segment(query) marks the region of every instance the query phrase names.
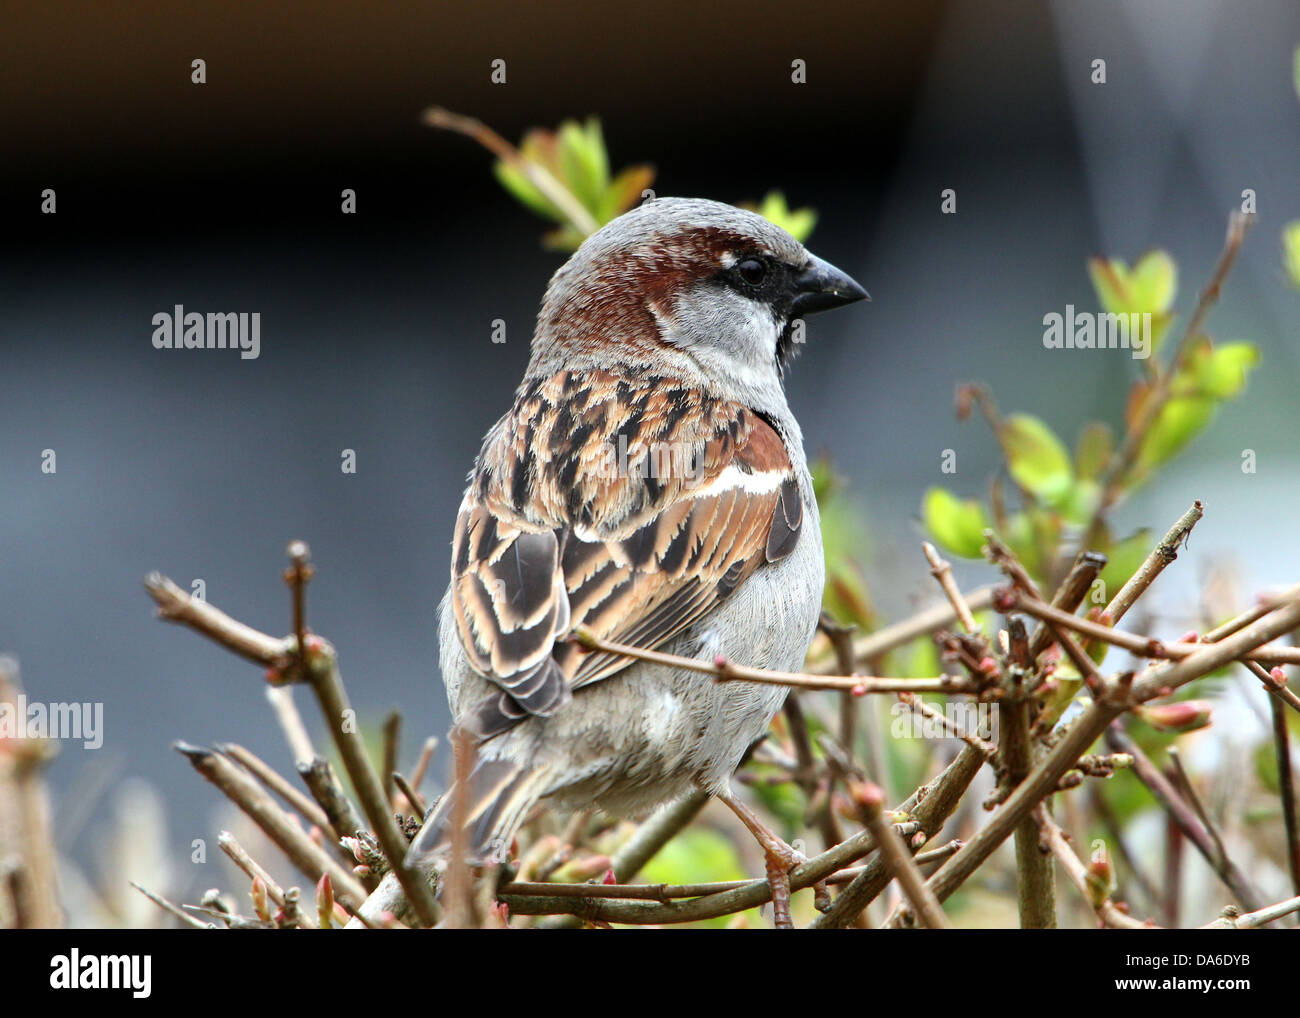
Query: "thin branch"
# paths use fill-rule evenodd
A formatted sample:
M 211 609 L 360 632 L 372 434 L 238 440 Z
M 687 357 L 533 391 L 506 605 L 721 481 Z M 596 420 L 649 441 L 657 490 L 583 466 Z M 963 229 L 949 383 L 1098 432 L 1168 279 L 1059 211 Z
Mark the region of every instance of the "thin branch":
M 1033 812 L 1034 822 L 1042 834 L 1043 842 L 1064 868 L 1086 902 L 1105 926 L 1117 929 L 1129 929 L 1142 930 L 1160 928 L 1150 921 L 1141 921 L 1131 916 L 1110 899 L 1103 888 L 1098 887 L 1085 866 L 1068 843 L 1064 831 L 1040 808 Z
M 1289 588 L 1277 595 L 1260 597 L 1256 606 L 1205 633 L 1200 640 L 1206 643 L 1216 642 L 1254 622 L 1273 611 L 1281 604 L 1300 596 L 1300 585 Z
M 951 924 L 920 871 L 916 862 L 898 834 L 882 815 L 883 793 L 874 784 L 863 784 L 853 789 L 855 802 L 862 808 L 868 829 L 874 836 L 880 848 L 880 853 L 891 873 L 898 881 L 922 925 L 932 929 L 950 929 Z
M 218 838 L 218 844 L 221 849 L 242 872 L 252 880 L 261 880 L 272 900 L 278 905 L 283 907 L 287 902 L 286 892 L 270 875 L 242 846 L 230 832 L 221 831 Z M 299 911 L 296 917 L 296 924 L 305 929 L 319 929 L 317 917 L 311 911 Z M 336 902 L 334 906 L 335 913 L 339 918 L 341 923 L 346 923 L 350 917 L 343 905 Z
M 1161 660 L 1184 661 L 1201 651 L 1207 645 L 1203 642 L 1165 642 L 1124 632 L 1062 611 L 1011 588 L 1005 588 L 996 606 L 999 611 L 1021 611 L 1038 619 L 1072 630 L 1090 638 L 1119 647 L 1137 656 Z M 1242 655 L 1242 660 L 1268 665 L 1287 664 L 1300 664 L 1300 648 L 1258 646 Z
M 1130 702 L 1107 699 L 1095 703 L 1068 727 L 1059 741 L 976 835 L 929 879 L 940 902 L 958 888 L 1003 842 L 1035 805 L 1054 791 L 1061 777 L 1070 770 L 1110 723 L 1128 708 Z M 1201 647 L 1178 663 L 1133 683 L 1132 697 L 1139 702 L 1170 691 L 1220 667 L 1300 625 L 1300 598 L 1221 642 Z
M 1033 811 L 1021 820 L 1014 833 L 1017 879 L 1018 912 L 1022 929 L 1055 929 L 1057 925 L 1055 879 L 1051 860 L 1040 851 L 1037 825 L 1034 818 L 1042 809 Z M 1008 787 L 1015 788 L 1026 778 L 1033 766 L 1033 747 L 1028 702 L 1023 699 L 1003 706 L 999 713 L 1001 722 L 1000 749 Z
M 380 774 L 384 794 L 392 809 L 396 791 L 393 776 L 398 769 L 401 724 L 402 720 L 400 712 L 392 710 L 385 718 L 381 728 L 381 741 L 382 745 Z
M 409 779 L 412 788 L 418 789 L 423 781 L 438 745 L 439 741 L 434 735 L 424 739 L 419 757 Z
M 1078 554 L 1072 567 L 1056 591 L 1051 602 L 1051 606 L 1072 615 L 1084 601 L 1107 561 L 1106 557 L 1098 553 L 1084 550 Z M 1035 661 L 1060 636 L 1047 624 L 1040 624 L 1031 638 L 1029 654 L 1030 661 Z
M 337 840 L 344 832 L 333 829 L 325 812 L 319 806 L 253 753 L 240 745 L 232 743 L 218 743 L 215 748 L 241 765 L 296 811 L 309 823 L 319 828 Z
M 571 226 L 585 236 L 595 232 L 599 225 L 591 214 L 566 187 L 541 165 L 523 157 L 517 149 L 497 133 L 477 119 L 453 113 L 443 108 L 434 106 L 427 109 L 423 115 L 423 122 L 430 126 L 459 133 L 474 140 L 524 176 L 568 219 Z
M 339 900 L 351 911 L 355 912 L 366 898 L 365 888 L 341 865 L 294 823 L 265 790 L 247 773 L 221 754 L 178 741 L 173 747 L 187 757 L 196 770 L 238 806 L 285 854 L 293 864 L 314 882 L 325 872 L 329 872 Z
M 618 884 L 527 882 L 514 881 L 500 885 L 498 890 L 501 895 L 614 899 L 668 902 L 676 899 L 695 898 L 749 887 L 764 881 L 741 880 L 679 885 L 665 884 Z M 916 865 L 926 865 L 946 858 L 959 849 L 962 842 L 955 840 L 947 844 L 918 854 L 913 858 Z M 861 866 L 843 868 L 826 878 L 828 884 L 848 883 L 862 871 Z
M 1107 728 L 1106 739 L 1111 748 L 1133 756 L 1132 772 L 1147 788 L 1188 840 L 1195 846 L 1239 903 L 1248 909 L 1256 908 L 1261 899 L 1246 877 L 1224 851 L 1222 842 L 1195 798 L 1191 804 L 1159 770 L 1117 721 Z
M 1177 559 L 1179 549 L 1184 546 L 1194 527 L 1203 515 L 1203 503 L 1198 499 L 1170 528 L 1162 539 L 1152 550 L 1142 564 L 1105 607 L 1103 614 L 1109 616 L 1113 624 L 1117 624 L 1137 600 L 1165 568 Z
M 406 799 L 415 815 L 419 818 L 423 818 L 427 812 L 427 807 L 422 797 L 415 791 L 407 780 L 399 772 L 394 771 L 391 776 L 394 785 L 398 792 Z
M 923 542 L 923 551 L 931 568 L 931 573 L 938 582 L 953 608 L 957 618 L 967 633 L 973 634 L 977 632 L 978 626 L 973 614 L 963 597 L 953 577 L 950 563 L 940 556 L 934 545 L 928 542 Z
M 194 598 L 161 574 L 154 572 L 148 575 L 144 582 L 146 590 L 159 606 L 157 614 L 160 619 L 188 626 L 242 657 L 261 665 L 272 667 L 282 666 L 291 658 L 296 642 L 293 637 L 273 638 L 234 619 L 204 601 Z
M 924 702 L 919 696 L 909 693 L 900 693 L 897 698 L 909 707 L 947 730 L 952 737 L 961 740 L 979 752 L 987 760 L 992 760 L 998 752 L 998 748 L 975 733 L 965 731 L 943 712 Z
M 426 879 L 406 863 L 406 856 L 409 844 L 398 827 L 366 751 L 355 721 L 356 717 L 338 671 L 336 653 L 325 641 L 315 638 L 308 654 L 306 673 L 368 822 L 407 898 L 424 926 L 436 925 L 438 910 L 432 889 Z
M 959 676 L 913 679 L 820 675 L 764 670 L 736 664 L 720 656 L 712 662 L 630 646 L 600 638 L 585 627 L 577 627 L 567 639 L 585 648 L 713 676 L 717 682 L 743 681 L 799 688 L 829 690 L 848 690 L 855 694 L 913 692 L 954 693 L 960 692 L 977 693 L 981 690 L 973 683 Z
M 1297 822 L 1297 805 L 1289 733 L 1285 712 L 1277 699 L 1271 699 L 1270 704 L 1275 756 L 1277 761 L 1279 784 L 1287 846 L 1287 858 L 1293 889 L 1300 895 L 1300 826 Z
M 657 811 L 639 825 L 636 831 L 615 853 L 611 861 L 611 867 L 619 883 L 627 883 L 674 837 L 694 819 L 711 798 L 706 792 L 696 789 L 677 801 Z M 564 927 L 576 925 L 575 915 L 560 909 L 555 918 L 545 921 L 545 925 L 552 927 Z M 770 889 L 766 880 L 749 882 L 745 887 Z M 657 918 L 646 922 L 659 922 Z M 537 914 L 547 914 L 544 910 Z
M 1245 914 L 1236 914 L 1236 909 L 1230 907 L 1224 910 L 1224 914 L 1214 921 L 1200 928 L 1206 929 L 1220 928 L 1243 929 L 1253 929 L 1266 925 L 1295 912 L 1300 911 L 1300 895 Z
M 178 906 L 166 899 L 148 890 L 132 880 L 130 885 L 159 907 L 180 919 L 187 925 L 199 929 L 217 929 L 216 925 L 210 922 L 204 922 L 191 915 Z
M 317 756 L 310 760 L 298 764 L 298 773 L 327 818 L 328 824 L 338 837 L 351 837 L 366 829 L 343 788 L 332 766 L 325 758 Z
M 934 838 L 956 809 L 984 762 L 984 755 L 977 749 L 967 745 L 934 781 L 917 789 L 896 811 L 918 822 L 926 836 Z M 891 876 L 889 868 L 879 856 L 869 862 L 864 869 L 834 900 L 830 909 L 813 920 L 809 928 L 837 929 L 848 927 L 888 884 Z
M 287 742 L 296 765 L 312 759 L 316 756 L 309 734 L 293 699 L 293 687 L 289 685 L 268 685 L 265 693 Z
M 878 659 L 892 650 L 951 625 L 957 620 L 956 610 L 947 602 L 932 607 L 891 625 L 853 640 L 854 661 L 865 663 Z M 984 586 L 963 594 L 962 599 L 972 612 L 984 611 L 992 606 L 994 586 Z M 809 667 L 811 674 L 826 674 L 836 667 L 835 659 L 831 656 L 824 661 L 812 663 Z
M 1143 869 L 1139 866 L 1128 846 L 1119 821 L 1109 804 L 1105 795 L 1098 786 L 1094 785 L 1090 789 L 1092 802 L 1115 847 L 1116 853 L 1136 882 L 1149 905 L 1158 907 L 1162 901 L 1159 892 Z

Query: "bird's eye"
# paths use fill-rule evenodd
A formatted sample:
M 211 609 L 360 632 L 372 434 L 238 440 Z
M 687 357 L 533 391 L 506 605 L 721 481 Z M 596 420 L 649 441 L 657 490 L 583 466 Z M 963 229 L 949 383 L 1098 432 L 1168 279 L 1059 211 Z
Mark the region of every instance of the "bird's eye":
M 762 283 L 767 273 L 767 264 L 759 258 L 750 257 L 742 260 L 736 264 L 735 269 L 740 278 L 749 286 L 757 287 Z

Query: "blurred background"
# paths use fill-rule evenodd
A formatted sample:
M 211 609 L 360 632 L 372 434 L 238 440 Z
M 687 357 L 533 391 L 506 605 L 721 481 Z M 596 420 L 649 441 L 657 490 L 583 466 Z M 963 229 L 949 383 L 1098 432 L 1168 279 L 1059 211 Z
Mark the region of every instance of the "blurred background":
M 1257 342 L 1264 364 L 1212 428 L 1117 514 L 1123 527 L 1165 528 L 1198 496 L 1207 510 L 1179 569 L 1230 576 L 1241 598 L 1300 577 L 1295 511 L 1299 293 L 1285 285 L 1278 231 L 1300 213 L 1300 110 L 1290 71 L 1300 12 L 1291 0 L 999 3 L 929 0 L 906 4 L 640 4 L 620 12 L 587 0 L 558 6 L 385 4 L 379 13 L 327 0 L 312 5 L 61 5 L 8 11 L 0 44 L 3 246 L 0 274 L 0 651 L 16 657 L 31 699 L 105 703 L 103 748 L 65 744 L 49 772 L 57 843 L 93 884 L 117 816 L 142 833 L 116 848 L 181 897 L 219 882 L 218 853 L 187 867 L 193 838 L 215 839 L 217 799 L 169 745 L 232 739 L 292 771 L 256 670 L 189 632 L 157 623 L 139 581 L 156 568 L 246 622 L 277 635 L 291 628 L 281 569 L 288 539 L 308 540 L 318 572 L 309 592 L 309 623 L 338 647 L 345 679 L 367 726 L 396 706 L 406 715 L 405 755 L 449 724 L 436 666 L 436 607 L 446 582 L 452 519 L 482 434 L 506 407 L 523 369 L 538 300 L 562 257 L 538 243 L 546 224 L 520 208 L 493 179 L 490 156 L 469 140 L 420 125 L 430 103 L 478 117 L 514 141 L 528 128 L 598 114 L 614 166 L 653 163 L 657 193 L 754 202 L 774 187 L 821 214 L 809 248 L 858 277 L 874 300 L 815 321 L 787 384 L 811 453 L 827 453 L 867 524 L 858 557 L 884 619 L 936 599 L 918 544 L 921 495 L 933 483 L 978 496 L 1000 460 L 986 426 L 953 415 L 955 385 L 987 381 L 1003 408 L 1037 413 L 1069 437 L 1088 419 L 1121 420 L 1127 386 L 1141 366 L 1123 353 L 1044 350 L 1042 316 L 1096 305 L 1084 261 L 1167 248 L 1180 266 L 1179 312 L 1187 315 L 1220 250 L 1227 215 L 1252 188 L 1260 216 L 1210 323 L 1216 337 Z M 261 312 L 261 355 L 153 349 L 151 317 L 179 303 L 189 310 Z M 1197 606 L 1176 588 L 1155 598 L 1176 628 Z M 991 580 L 989 569 L 963 563 L 962 582 Z M 956 450 L 957 475 L 940 475 L 942 450 Z M 956 190 L 957 214 L 940 213 L 942 189 Z M 356 215 L 340 213 L 342 189 L 356 190 Z M 56 190 L 57 214 L 40 213 L 44 188 Z M 806 60 L 806 85 L 790 82 L 793 59 Z M 340 471 L 342 449 L 356 450 L 356 473 Z M 206 84 L 191 83 L 193 59 L 206 60 Z M 1257 473 L 1241 473 L 1244 448 L 1256 450 Z M 507 322 L 507 343 L 491 342 L 492 320 Z M 489 81 L 496 58 L 506 60 L 506 84 Z M 41 472 L 44 449 L 56 450 L 57 473 Z M 1106 84 L 1092 83 L 1093 60 L 1106 60 Z

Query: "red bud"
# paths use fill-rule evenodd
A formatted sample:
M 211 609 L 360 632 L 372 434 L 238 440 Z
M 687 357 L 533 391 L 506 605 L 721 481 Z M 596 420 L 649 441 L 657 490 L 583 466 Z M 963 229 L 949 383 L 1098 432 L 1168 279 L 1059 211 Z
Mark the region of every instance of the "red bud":
M 1153 727 L 1165 732 L 1187 732 L 1207 727 L 1211 724 L 1212 704 L 1202 700 L 1191 700 L 1171 703 L 1139 707 L 1135 713 Z

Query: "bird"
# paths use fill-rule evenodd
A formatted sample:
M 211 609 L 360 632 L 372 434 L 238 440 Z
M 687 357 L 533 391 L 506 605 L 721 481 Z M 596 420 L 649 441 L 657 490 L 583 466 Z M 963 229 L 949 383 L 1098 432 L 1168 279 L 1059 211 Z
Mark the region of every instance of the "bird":
M 580 644 L 575 631 L 609 644 L 775 670 L 798 671 L 816 633 L 825 581 L 820 519 L 799 425 L 786 400 L 784 374 L 805 341 L 804 316 L 870 298 L 859 284 L 758 213 L 706 199 L 657 197 L 625 212 L 588 236 L 549 282 L 539 312 L 526 369 L 511 406 L 487 433 L 468 480 L 453 532 L 449 585 L 439 608 L 440 665 L 456 733 L 473 751 L 474 767 L 439 800 L 412 843 L 408 864 L 418 866 L 447 851 L 457 829 L 474 861 L 502 862 L 524 817 L 543 799 L 561 809 L 597 807 L 614 816 L 638 816 L 699 789 L 727 803 L 759 840 L 767 860 L 778 925 L 788 925 L 789 870 L 801 857 L 732 794 L 730 779 L 750 747 L 762 738 L 788 691 L 783 686 L 728 680 Z

